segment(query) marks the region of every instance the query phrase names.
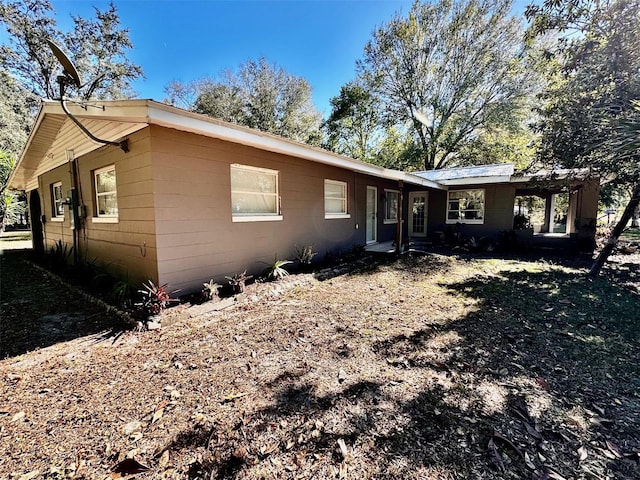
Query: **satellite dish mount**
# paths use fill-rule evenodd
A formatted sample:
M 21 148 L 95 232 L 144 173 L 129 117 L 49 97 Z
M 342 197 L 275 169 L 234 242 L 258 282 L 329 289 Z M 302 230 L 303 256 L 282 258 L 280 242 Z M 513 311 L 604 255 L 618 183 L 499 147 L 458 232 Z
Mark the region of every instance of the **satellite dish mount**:
M 65 114 L 93 141 L 107 145 L 112 145 L 119 146 L 125 153 L 129 151 L 128 142 L 126 138 L 118 142 L 101 139 L 92 134 L 67 108 L 65 101 L 65 91 L 68 86 L 75 86 L 78 90 L 82 87 L 78 73 L 74 65 L 64 52 L 51 40 L 46 40 L 53 53 L 60 63 L 63 68 L 63 73 L 56 78 L 59 86 L 60 103 Z M 91 89 L 95 88 L 95 81 Z

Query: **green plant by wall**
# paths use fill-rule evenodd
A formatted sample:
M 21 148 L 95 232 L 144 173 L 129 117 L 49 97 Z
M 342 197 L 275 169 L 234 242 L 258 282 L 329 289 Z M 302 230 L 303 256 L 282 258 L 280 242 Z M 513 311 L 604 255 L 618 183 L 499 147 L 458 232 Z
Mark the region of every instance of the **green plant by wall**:
M 278 260 L 275 255 L 273 263 L 268 266 L 263 272 L 263 276 L 268 280 L 275 281 L 279 280 L 289 275 L 289 272 L 283 268 L 283 267 L 294 262 L 287 260 Z

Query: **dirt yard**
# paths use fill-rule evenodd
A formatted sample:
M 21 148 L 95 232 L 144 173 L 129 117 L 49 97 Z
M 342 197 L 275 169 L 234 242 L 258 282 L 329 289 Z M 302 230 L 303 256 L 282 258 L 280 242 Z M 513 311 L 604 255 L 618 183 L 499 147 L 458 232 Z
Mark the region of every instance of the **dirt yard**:
M 141 470 L 134 478 L 219 479 L 486 479 L 640 479 L 640 286 L 637 257 L 618 257 L 603 279 L 587 281 L 582 266 L 543 261 L 459 258 L 430 254 L 371 266 L 321 280 L 311 274 L 288 277 L 283 284 L 263 284 L 226 310 L 206 312 L 207 306 L 179 309 L 161 330 L 106 335 L 98 322 L 72 339 L 35 343 L 20 349 L 5 315 L 8 310 L 36 316 L 22 336 L 37 331 L 40 311 L 32 312 L 29 303 L 21 304 L 17 293 L 7 296 L 6 259 L 3 264 L 2 335 L 13 335 L 14 353 L 0 361 L 0 479 L 114 478 Z M 57 314 L 79 311 L 70 290 Z M 46 296 L 53 284 L 35 293 Z M 89 323 L 103 317 L 86 314 Z

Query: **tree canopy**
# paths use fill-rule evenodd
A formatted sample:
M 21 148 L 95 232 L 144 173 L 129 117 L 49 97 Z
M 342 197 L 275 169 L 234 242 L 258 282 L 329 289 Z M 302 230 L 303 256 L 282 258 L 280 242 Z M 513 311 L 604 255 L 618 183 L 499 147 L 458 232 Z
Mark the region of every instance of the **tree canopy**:
M 636 1 L 618 0 L 607 2 L 567 0 L 561 2 L 547 1 L 541 6 L 529 8 L 528 15 L 533 18 L 531 36 L 552 28 L 560 28 L 563 35 L 554 56 L 558 66 L 543 95 L 538 127 L 542 135 L 539 157 L 542 162 L 548 165 L 575 168 L 588 168 L 618 185 L 636 185 L 640 180 L 640 150 L 622 147 L 634 144 L 635 135 L 632 127 L 639 117 L 633 101 L 640 100 L 640 3 Z
M 332 110 L 330 116 L 324 124 L 327 134 L 326 147 L 341 154 L 354 158 L 374 163 L 379 150 L 382 139 L 381 124 L 381 117 L 378 104 L 367 88 L 354 82 L 350 82 L 342 87 L 339 95 L 330 100 Z
M 28 135 L 31 121 L 38 107 L 38 99 L 33 95 L 22 87 L 16 80 L 5 72 L 0 70 L 0 150 L 17 156 L 22 148 Z
M 526 101 L 532 92 L 531 76 L 535 72 L 527 66 L 520 21 L 509 13 L 511 5 L 509 0 L 490 1 L 476 0 L 441 0 L 433 3 L 415 1 L 407 17 L 397 16 L 374 32 L 372 40 L 366 45 L 363 58 L 357 65 L 359 78 L 382 105 L 385 122 L 414 133 L 424 169 L 442 168 L 461 161 L 461 154 L 465 147 L 472 148 L 472 142 L 479 142 L 491 128 L 508 128 L 516 112 L 526 107 Z
M 234 71 L 228 70 L 213 78 L 205 78 L 187 83 L 175 81 L 170 83 L 165 89 L 167 96 L 166 103 L 178 105 L 217 118 L 264 131 L 302 142 L 317 145 L 321 142 L 320 124 L 322 119 L 311 100 L 311 87 L 304 78 L 295 76 L 287 72 L 281 67 L 269 63 L 263 56 L 257 61 L 251 60 L 242 64 Z
M 65 32 L 58 29 L 53 8 L 48 0 L 28 0 L 12 1 L 0 0 L 0 22 L 9 34 L 8 43 L 0 46 L 0 68 L 16 79 L 24 89 L 42 98 L 55 98 L 59 96 L 56 78 L 61 72 L 61 67 L 45 41 L 50 40 L 67 50 L 85 83 L 102 77 L 93 89 L 85 88 L 82 95 L 97 99 L 111 99 L 126 98 L 133 95 L 131 83 L 143 75 L 141 67 L 128 60 L 126 54 L 132 46 L 127 29 L 121 28 L 117 9 L 112 2 L 104 12 L 95 7 L 95 19 L 87 19 L 73 15 L 73 31 Z M 70 90 L 68 94 L 79 94 Z
M 637 102 L 640 96 L 640 3 L 635 0 L 615 0 L 602 2 L 587 0 L 545 0 L 544 4 L 528 7 L 527 14 L 532 20 L 529 38 L 554 28 L 562 34 L 559 45 L 554 54 L 558 68 L 543 96 L 539 128 L 542 134 L 539 156 L 541 161 L 552 166 L 588 168 L 616 186 L 632 189 L 631 197 L 618 223 L 611 232 L 611 237 L 594 262 L 588 275 L 593 276 L 598 274 L 626 225 L 640 203 L 640 153 L 637 148 L 638 117 Z

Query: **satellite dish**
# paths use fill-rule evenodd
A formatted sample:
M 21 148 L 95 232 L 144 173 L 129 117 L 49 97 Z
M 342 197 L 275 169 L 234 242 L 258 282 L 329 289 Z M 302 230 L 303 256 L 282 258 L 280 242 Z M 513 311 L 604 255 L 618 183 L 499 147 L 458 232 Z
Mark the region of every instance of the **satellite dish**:
M 77 71 L 75 67 L 71 61 L 67 56 L 55 43 L 48 39 L 46 40 L 54 55 L 58 60 L 63 68 L 63 73 L 66 78 L 74 84 L 78 88 L 80 88 L 81 84 L 80 78 Z
M 59 101 L 64 112 L 89 138 L 98 143 L 119 146 L 125 153 L 129 151 L 128 139 L 126 138 L 118 142 L 99 138 L 89 131 L 68 109 L 65 103 L 64 89 L 66 85 L 74 85 L 78 90 L 82 88 L 80 78 L 74 65 L 64 52 L 51 40 L 47 39 L 46 41 L 55 57 L 57 58 L 63 68 L 63 75 L 56 77 L 60 88 L 60 97 Z M 89 96 L 98 85 L 105 75 L 101 75 L 92 82 L 89 91 Z

